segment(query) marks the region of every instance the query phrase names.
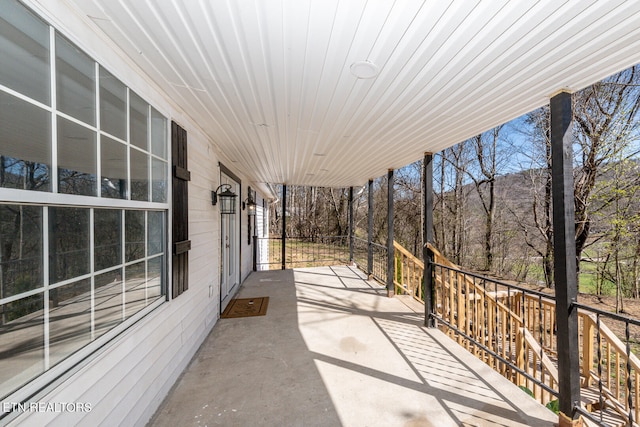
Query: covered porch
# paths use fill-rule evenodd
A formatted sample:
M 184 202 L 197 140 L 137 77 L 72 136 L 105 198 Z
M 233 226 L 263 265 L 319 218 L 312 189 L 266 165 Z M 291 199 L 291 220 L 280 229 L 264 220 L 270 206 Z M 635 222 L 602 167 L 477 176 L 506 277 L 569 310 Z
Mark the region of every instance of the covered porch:
M 388 298 L 386 289 L 355 267 L 334 266 L 257 272 L 250 275 L 241 288 L 238 298 L 270 297 L 266 316 L 219 320 L 152 420 L 153 426 L 194 425 L 343 425 L 347 426 L 398 425 L 412 426 L 553 425 L 557 416 L 438 330 L 424 327 L 424 307 L 402 297 Z

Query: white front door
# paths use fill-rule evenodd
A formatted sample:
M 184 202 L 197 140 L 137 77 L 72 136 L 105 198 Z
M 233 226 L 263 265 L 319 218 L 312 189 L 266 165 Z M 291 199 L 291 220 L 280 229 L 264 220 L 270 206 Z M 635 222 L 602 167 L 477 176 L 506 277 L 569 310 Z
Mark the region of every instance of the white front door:
M 236 205 L 236 214 L 221 214 L 221 241 L 220 290 L 221 312 L 224 310 L 235 291 L 239 281 L 239 250 L 240 248 L 238 239 L 239 233 L 237 216 L 239 215 L 239 209 Z M 221 175 L 221 183 L 231 185 L 231 191 L 239 195 L 239 184 L 223 173 Z M 240 203 L 236 200 L 236 204 Z

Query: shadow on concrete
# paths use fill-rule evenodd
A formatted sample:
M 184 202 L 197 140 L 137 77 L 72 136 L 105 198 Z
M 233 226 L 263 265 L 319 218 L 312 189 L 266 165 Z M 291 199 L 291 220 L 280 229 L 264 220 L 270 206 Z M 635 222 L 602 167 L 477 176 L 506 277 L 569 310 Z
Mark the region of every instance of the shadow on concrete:
M 386 290 L 374 282 L 366 280 L 364 274 L 351 267 L 338 266 L 252 273 L 243 285 L 238 297 L 270 296 L 269 313 L 262 317 L 220 320 L 151 422 L 156 426 L 192 425 L 331 426 L 496 426 L 551 426 L 558 418 L 436 329 L 424 329 L 422 314 L 413 312 L 396 298 L 386 298 Z

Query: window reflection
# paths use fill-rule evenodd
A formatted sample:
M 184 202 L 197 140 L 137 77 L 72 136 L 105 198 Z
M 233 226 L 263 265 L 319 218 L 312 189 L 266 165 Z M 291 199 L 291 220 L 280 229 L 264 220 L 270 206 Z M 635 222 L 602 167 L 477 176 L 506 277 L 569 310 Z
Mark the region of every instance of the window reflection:
M 59 110 L 88 124 L 95 125 L 95 64 L 93 60 L 60 34 L 56 34 L 56 103 Z
M 94 338 L 97 338 L 123 321 L 124 319 L 123 306 L 123 274 L 122 269 L 117 269 L 100 275 L 96 275 L 94 289 L 94 305 L 95 303 L 94 320 L 95 324 L 94 331 Z
M 91 341 L 91 284 L 89 278 L 49 290 L 49 343 L 50 365 L 54 365 Z
M 15 0 L 5 0 L 0 8 L 0 56 L 1 60 L 0 73 L 0 83 L 45 104 L 50 105 L 49 26 Z
M 148 114 L 149 106 L 145 101 L 132 91 L 129 91 L 130 101 L 130 143 L 148 152 L 148 134 L 147 130 L 148 126 Z
M 42 208 L 34 206 L 14 205 L 0 205 L 0 257 L 0 299 L 26 292 L 43 286 L 42 265 Z
M 101 193 L 102 197 L 125 199 L 127 198 L 127 169 L 126 146 L 123 144 L 105 136 L 101 136 Z
M 164 256 L 161 256 L 148 260 L 147 287 L 147 295 L 148 303 L 151 302 L 159 297 L 163 294 L 164 272 Z
M 58 118 L 58 165 L 59 192 L 62 193 L 93 196 L 97 195 L 96 176 L 96 135 L 94 131 L 62 118 Z
M 42 293 L 9 303 L 0 306 L 0 363 L 0 397 L 4 396 L 44 372 L 44 301 Z
M 145 211 L 135 211 L 131 210 L 126 212 L 125 217 L 125 233 L 126 237 L 125 248 L 125 261 L 128 262 L 143 258 L 145 255 Z
M 167 196 L 167 185 L 168 181 L 167 176 L 167 163 L 163 161 L 153 158 L 152 161 L 152 201 L 162 203 L 166 202 Z
M 42 191 L 50 191 L 51 137 L 51 113 L 6 93 L 0 91 L 0 186 L 3 187 Z
M 145 262 L 141 262 L 127 266 L 125 270 L 125 318 L 128 318 L 139 311 L 146 306 L 147 297 L 146 292 L 146 285 Z
M 49 216 L 50 283 L 54 283 L 89 273 L 89 209 L 81 208 L 49 207 Z
M 132 148 L 130 151 L 131 173 L 131 200 L 149 201 L 149 156 L 141 151 Z
M 167 159 L 167 119 L 158 112 L 155 108 L 151 108 L 151 153 L 164 159 Z
M 149 256 L 164 252 L 164 234 L 165 236 L 164 212 L 158 211 L 148 211 L 148 256 Z
M 122 140 L 126 140 L 127 127 L 126 100 L 126 86 L 101 66 L 99 71 L 100 85 L 100 129 Z
M 94 243 L 95 241 L 94 251 L 95 255 L 94 266 L 95 271 L 99 271 L 122 263 L 122 211 L 109 209 L 96 209 L 94 212 Z

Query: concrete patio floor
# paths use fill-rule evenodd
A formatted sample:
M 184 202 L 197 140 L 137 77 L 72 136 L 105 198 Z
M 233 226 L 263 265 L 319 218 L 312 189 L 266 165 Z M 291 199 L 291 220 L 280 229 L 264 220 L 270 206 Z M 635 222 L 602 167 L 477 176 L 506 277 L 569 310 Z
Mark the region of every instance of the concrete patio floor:
M 155 426 L 516 426 L 552 426 L 558 420 L 555 415 L 436 329 L 423 328 L 423 314 L 414 312 L 398 298 L 387 298 L 385 289 L 366 279 L 361 271 L 353 267 L 340 266 L 252 273 L 240 289 L 239 298 L 270 296 L 267 316 L 227 319 L 220 319 L 149 424 Z

